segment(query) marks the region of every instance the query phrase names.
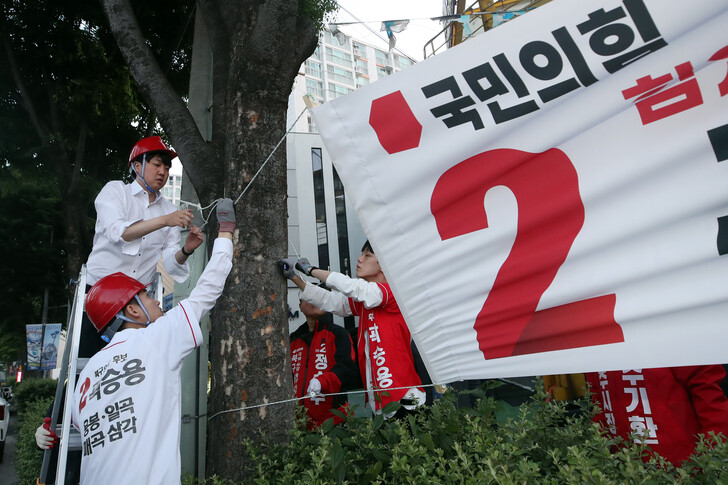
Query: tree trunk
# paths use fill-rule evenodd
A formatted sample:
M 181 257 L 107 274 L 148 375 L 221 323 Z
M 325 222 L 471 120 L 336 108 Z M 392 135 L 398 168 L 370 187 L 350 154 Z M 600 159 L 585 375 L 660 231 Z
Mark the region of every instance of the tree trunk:
M 221 411 L 284 400 L 292 397 L 292 382 L 289 352 L 285 280 L 281 277 L 275 263 L 287 249 L 286 200 L 286 170 L 285 151 L 282 145 L 236 206 L 238 229 L 234 242 L 235 263 L 224 292 L 214 310 L 210 339 L 210 352 L 212 383 L 208 409 L 208 415 Z M 275 442 L 284 442 L 293 423 L 294 408 L 292 402 L 219 415 L 208 422 L 208 473 L 239 480 L 244 477 L 248 462 L 242 442 L 246 437 L 257 442 L 262 434 Z M 237 141 L 227 159 L 224 194 L 235 200 L 242 191 L 283 134 L 285 123 L 285 107 L 268 106 L 239 97 L 229 111 L 230 125 L 237 127 L 228 139 Z
M 87 230 L 87 205 L 88 201 L 82 199 L 76 192 L 66 194 L 62 199 L 63 215 L 65 232 L 64 243 L 64 248 L 66 252 L 66 265 L 65 274 L 67 282 L 78 277 L 81 268 L 91 250 L 92 240 Z M 70 288 L 70 293 L 69 297 L 72 297 L 76 288 Z
M 253 182 L 253 177 L 285 133 L 288 96 L 302 62 L 313 53 L 318 41 L 314 20 L 301 11 L 314 11 L 320 22 L 326 10 L 336 4 L 324 0 L 197 0 L 197 11 L 205 20 L 212 60 L 212 140 L 205 140 L 180 101 L 175 101 L 153 56 L 149 53 L 127 0 L 103 0 L 104 8 L 115 37 L 134 77 L 157 114 L 181 159 L 203 207 L 222 196 L 236 200 L 249 183 L 249 189 L 236 205 L 237 229 L 235 234 L 233 267 L 223 293 L 212 312 L 210 341 L 211 389 L 208 405 L 208 473 L 237 481 L 244 479 L 250 466 L 243 443 L 244 438 L 261 444 L 261 435 L 274 442 L 284 443 L 293 424 L 294 406 L 290 403 L 240 409 L 290 399 L 293 395 L 287 317 L 287 286 L 276 265 L 276 261 L 287 254 L 286 151 L 283 144 Z M 209 242 L 216 236 L 217 225 L 212 217 L 207 229 Z

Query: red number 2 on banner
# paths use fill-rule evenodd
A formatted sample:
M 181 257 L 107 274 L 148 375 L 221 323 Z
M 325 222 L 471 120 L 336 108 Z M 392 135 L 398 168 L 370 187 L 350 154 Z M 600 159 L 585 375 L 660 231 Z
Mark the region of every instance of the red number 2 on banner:
M 499 270 L 494 284 L 474 324 L 480 348 L 486 359 L 622 342 L 624 338 L 621 327 L 614 319 L 615 295 L 611 294 L 574 302 L 540 311 L 535 311 L 542 295 L 554 280 L 584 222 L 584 208 L 579 192 L 577 173 L 567 155 L 556 148 L 537 154 L 510 149 L 497 149 L 476 155 L 456 165 L 444 173 L 437 182 L 431 198 L 431 208 L 441 239 L 445 240 L 487 228 L 488 222 L 484 204 L 485 193 L 491 188 L 502 185 L 512 190 L 518 205 L 517 235 L 508 257 Z

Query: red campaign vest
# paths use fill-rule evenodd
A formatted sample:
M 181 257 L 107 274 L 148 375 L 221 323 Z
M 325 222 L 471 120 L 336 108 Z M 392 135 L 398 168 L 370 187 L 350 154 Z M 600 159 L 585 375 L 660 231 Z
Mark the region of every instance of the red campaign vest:
M 677 465 L 693 453 L 698 433 L 721 432 L 728 437 L 728 401 L 720 386 L 727 372 L 719 365 L 669 368 L 639 369 L 593 373 L 586 374 L 594 397 L 604 411 L 595 417 L 610 433 L 628 440 L 630 433 L 637 431 L 644 433 L 636 441 L 643 441 L 655 452 Z
M 379 389 L 383 391 L 375 391 L 376 409 L 380 409 L 390 402 L 399 401 L 407 392 L 408 388 L 421 386 L 421 381 L 415 369 L 411 346 L 411 336 L 388 283 L 377 283 L 383 294 L 383 300 L 379 307 L 366 309 L 363 303 L 349 299 L 350 307 L 354 315 L 359 317 L 358 341 L 357 348 L 361 377 L 366 390 L 366 343 L 365 339 L 369 339 L 369 350 L 371 366 L 371 373 L 374 389 Z M 388 388 L 407 387 L 403 389 L 387 391 Z
M 322 374 L 331 371 L 335 364 L 336 338 L 333 332 L 325 328 L 319 328 L 319 323 L 317 322 L 311 342 L 310 348 L 302 338 L 296 338 L 291 341 L 291 360 L 295 397 L 301 397 L 305 395 L 309 383 L 312 378 L 316 377 L 323 381 Z M 334 396 L 329 396 L 302 400 L 311 421 L 309 429 L 320 426 L 326 420 L 333 417 L 336 425 L 342 420 L 329 411 L 335 407 Z M 336 392 L 340 389 L 333 391 L 324 390 L 324 392 Z

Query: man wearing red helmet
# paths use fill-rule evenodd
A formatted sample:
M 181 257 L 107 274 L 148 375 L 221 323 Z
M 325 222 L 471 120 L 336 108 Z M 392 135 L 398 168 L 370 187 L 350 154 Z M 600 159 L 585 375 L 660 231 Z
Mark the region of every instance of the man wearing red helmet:
M 74 395 L 72 422 L 82 435 L 81 484 L 123 484 L 180 483 L 181 465 L 179 449 L 181 421 L 181 389 L 180 374 L 183 358 L 203 343 L 199 321 L 212 307 L 222 292 L 227 277 L 232 267 L 232 234 L 235 228 L 234 208 L 231 199 L 220 199 L 217 205 L 217 216 L 220 227 L 210 260 L 190 296 L 166 314 L 162 312 L 157 301 L 148 295 L 143 284 L 123 273 L 111 274 L 99 280 L 87 294 L 86 307 L 88 315 L 97 330 L 110 338 L 110 343 L 90 359 L 79 376 Z
M 201 230 L 195 226 L 191 228 L 184 245 L 180 247 L 180 229 L 189 227 L 192 220 L 191 210 L 179 210 L 170 202 L 160 195 L 160 190 L 167 182 L 172 159 L 178 156 L 157 136 L 141 139 L 132 149 L 129 160 L 129 168 L 134 180 L 127 184 L 120 181 L 111 181 L 104 186 L 94 201 L 97 215 L 93 248 L 86 264 L 88 286 L 92 285 L 105 276 L 115 272 L 121 272 L 139 281 L 147 283 L 151 281 L 156 270 L 157 263 L 161 257 L 166 271 L 177 282 L 184 282 L 190 275 L 187 259 L 203 241 Z M 82 330 L 79 357 L 89 357 L 100 348 L 101 343 L 89 322 L 85 320 Z
M 97 219 L 93 248 L 87 263 L 87 282 L 92 285 L 106 275 L 119 271 L 140 281 L 147 282 L 151 280 L 160 256 L 168 273 L 178 282 L 184 282 L 190 274 L 185 261 L 202 242 L 202 236 L 199 228 L 193 228 L 182 248 L 179 244 L 180 238 L 179 227 L 188 228 L 192 220 L 191 210 L 177 210 L 174 205 L 161 196 L 160 191 L 167 181 L 172 159 L 178 156 L 157 136 L 141 139 L 132 150 L 129 161 L 129 168 L 135 180 L 128 184 L 116 180 L 106 184 L 95 200 Z

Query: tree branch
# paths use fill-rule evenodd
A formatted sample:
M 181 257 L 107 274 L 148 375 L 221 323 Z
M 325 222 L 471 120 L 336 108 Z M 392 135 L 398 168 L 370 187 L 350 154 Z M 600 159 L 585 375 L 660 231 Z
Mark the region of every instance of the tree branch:
M 48 132 L 41 122 L 29 93 L 26 88 L 21 76 L 12 50 L 7 40 L 6 36 L 3 29 L 3 35 L 1 35 L 3 47 L 6 53 L 8 60 L 8 64 L 17 88 L 20 94 L 20 101 L 28 114 L 31 122 L 43 146 L 48 143 Z
M 291 56 L 288 48 L 291 44 L 292 32 L 295 32 L 298 9 L 298 0 L 268 0 L 258 7 L 258 19 L 248 45 L 248 49 L 257 59 L 274 58 L 281 56 Z M 271 46 L 281 46 L 283 52 L 271 53 Z
M 135 16 L 128 0 L 102 0 L 103 8 L 117 43 L 141 91 L 161 121 L 177 152 L 181 154 L 183 160 L 210 159 L 214 153 L 207 145 L 199 131 L 190 113 L 180 96 L 176 93 L 157 63 L 142 34 Z M 199 194 L 212 180 L 202 163 L 188 163 L 184 168 Z
M 299 15 L 299 2 L 295 0 L 266 0 L 257 10 L 257 19 L 253 33 L 248 41 L 247 50 L 254 62 L 259 63 L 268 59 L 276 63 L 275 69 L 280 73 L 286 73 L 282 84 L 289 84 L 296 75 L 300 66 L 314 51 L 318 42 L 318 38 L 314 22 L 305 15 Z M 272 52 L 271 48 L 278 48 L 277 52 Z M 296 60 L 291 63 L 290 59 Z

